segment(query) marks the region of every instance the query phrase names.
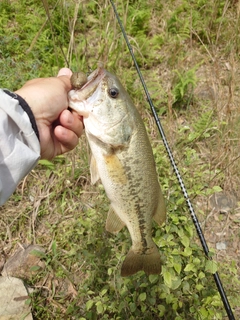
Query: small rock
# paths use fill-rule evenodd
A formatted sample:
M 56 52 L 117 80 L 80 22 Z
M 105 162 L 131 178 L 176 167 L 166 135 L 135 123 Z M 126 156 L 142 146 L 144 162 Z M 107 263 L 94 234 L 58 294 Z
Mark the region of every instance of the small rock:
M 227 244 L 224 242 L 217 242 L 216 245 L 216 249 L 219 250 L 226 250 L 227 248 Z
M 39 272 L 39 270 L 34 270 L 32 267 L 44 268 L 45 264 L 40 258 L 38 255 L 33 254 L 33 250 L 36 251 L 45 252 L 43 248 L 37 245 L 29 245 L 27 246 L 23 246 L 23 248 L 19 248 L 14 254 L 14 255 L 9 258 L 5 264 L 2 271 L 2 276 L 10 276 L 15 277 L 26 280 L 31 278 L 37 272 Z
M 216 99 L 217 97 L 216 93 L 213 87 L 212 87 L 207 84 L 201 84 L 203 85 L 199 85 L 195 88 L 194 93 L 197 98 L 205 100 L 210 100 L 212 101 Z
M 24 285 L 22 280 L 12 277 L 0 277 L 0 320 L 32 320 L 33 318 L 31 312 L 31 306 L 28 304 L 26 304 L 26 300 L 29 298 L 27 290 Z
M 236 208 L 236 200 L 235 196 L 231 194 L 227 194 L 223 192 L 220 192 L 213 194 L 210 199 L 210 203 L 211 207 L 216 209 L 217 210 L 221 213 L 227 213 L 233 209 Z

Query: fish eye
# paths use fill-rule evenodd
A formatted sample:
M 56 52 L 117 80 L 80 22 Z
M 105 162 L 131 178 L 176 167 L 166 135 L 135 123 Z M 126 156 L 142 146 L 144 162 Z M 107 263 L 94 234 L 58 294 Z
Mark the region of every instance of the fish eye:
M 119 91 L 117 88 L 113 87 L 114 88 L 110 88 L 108 92 L 108 93 L 112 99 L 113 97 L 114 99 L 118 97 Z

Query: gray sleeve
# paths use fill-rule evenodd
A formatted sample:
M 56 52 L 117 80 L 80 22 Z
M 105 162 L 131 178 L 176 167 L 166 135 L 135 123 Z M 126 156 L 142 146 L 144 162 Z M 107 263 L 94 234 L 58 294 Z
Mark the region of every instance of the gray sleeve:
M 19 100 L 21 101 L 21 97 L 14 95 L 16 94 L 7 93 L 0 89 L 0 205 L 7 201 L 16 188 L 21 179 L 29 173 L 36 165 L 40 157 L 40 144 L 39 142 L 37 128 L 34 128 L 34 123 L 36 127 L 35 119 L 31 119 L 33 116 L 30 111 L 31 116 L 29 116 L 28 112 L 20 105 Z

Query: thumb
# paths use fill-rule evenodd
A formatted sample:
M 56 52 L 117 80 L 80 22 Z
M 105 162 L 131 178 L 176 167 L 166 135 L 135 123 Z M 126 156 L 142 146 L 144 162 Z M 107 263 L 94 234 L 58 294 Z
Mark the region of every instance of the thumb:
M 58 73 L 57 77 L 62 76 L 68 76 L 70 78 L 72 74 L 72 71 L 68 68 L 61 68 Z

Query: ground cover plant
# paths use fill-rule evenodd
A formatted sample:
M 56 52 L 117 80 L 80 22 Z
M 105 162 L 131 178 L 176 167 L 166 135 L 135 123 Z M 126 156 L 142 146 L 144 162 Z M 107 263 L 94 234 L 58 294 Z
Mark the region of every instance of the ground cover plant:
M 134 67 L 113 13 L 109 1 L 51 0 L 39 2 L 28 0 L 5 0 L 0 2 L 0 85 L 11 90 L 16 90 L 29 79 L 36 77 L 56 76 L 59 67 L 68 66 L 74 71 L 80 70 L 87 72 L 95 69 L 100 60 L 108 69 L 116 73 L 132 97 L 143 118 L 151 140 L 160 182 L 166 199 L 168 216 L 165 227 L 160 228 L 153 224 L 153 236 L 162 257 L 162 273 L 156 276 L 140 273 L 128 278 L 120 278 L 120 267 L 130 245 L 130 236 L 125 228 L 116 237 L 108 234 L 104 227 L 109 205 L 102 184 L 90 185 L 89 162 L 89 149 L 84 135 L 80 140 L 79 146 L 69 154 L 58 157 L 51 162 L 42 160 L 36 168 L 21 182 L 16 191 L 6 204 L 0 208 L 0 232 L 2 261 L 13 254 L 20 244 L 35 243 L 45 248 L 46 253 L 40 255 L 46 266 L 36 272 L 25 281 L 34 289 L 30 301 L 35 319 L 155 319 L 198 320 L 227 319 L 226 314 L 211 274 L 218 271 L 237 320 L 240 316 L 240 272 L 239 149 L 240 119 L 239 112 L 240 94 L 239 27 L 240 1 L 207 0 L 189 1 L 185 0 L 161 1 L 154 0 L 116 1 L 118 10 L 163 126 L 209 245 L 213 261 L 206 260 L 178 183 L 173 173 Z

